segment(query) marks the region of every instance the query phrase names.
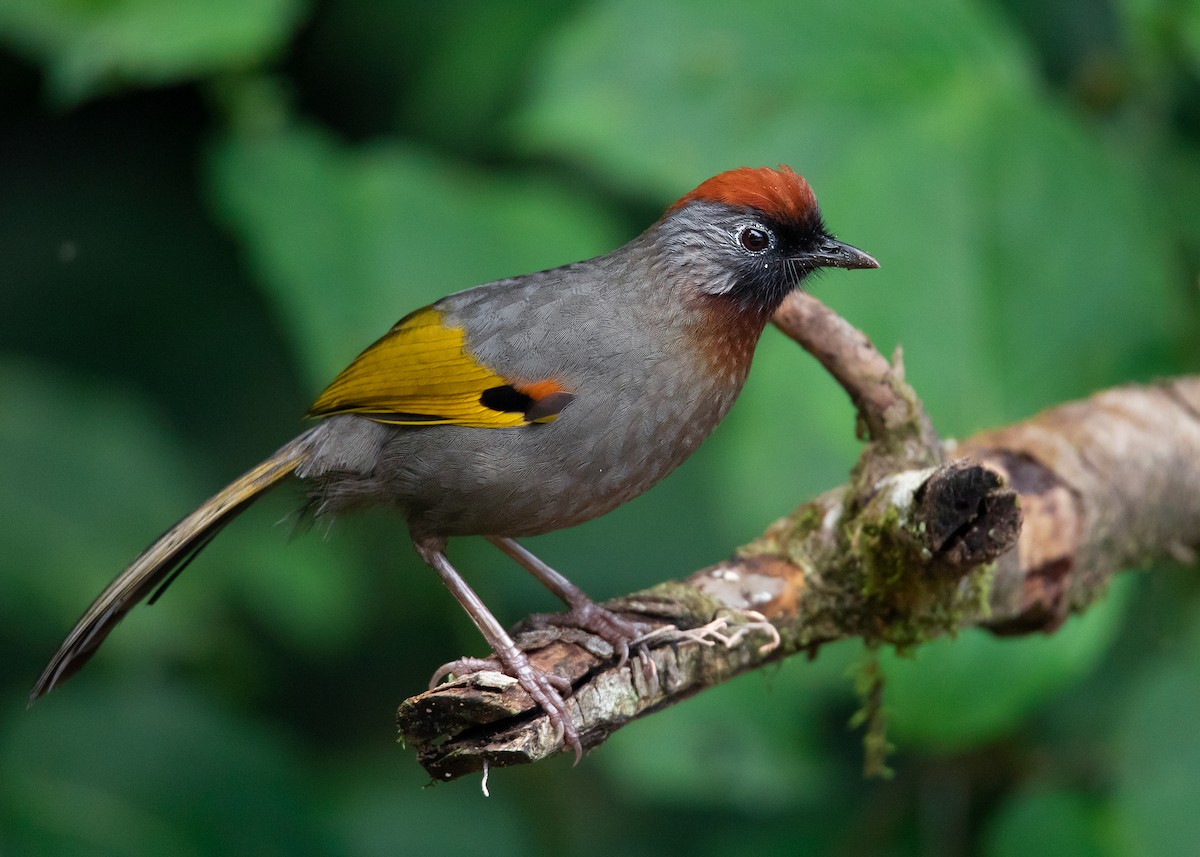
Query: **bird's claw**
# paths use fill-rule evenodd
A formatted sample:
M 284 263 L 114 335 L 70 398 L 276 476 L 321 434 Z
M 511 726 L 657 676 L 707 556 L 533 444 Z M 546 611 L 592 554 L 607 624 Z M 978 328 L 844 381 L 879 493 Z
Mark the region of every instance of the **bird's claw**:
M 536 614 L 528 618 L 525 625 L 532 628 L 577 628 L 599 638 L 609 644 L 618 660 L 618 669 L 628 661 L 631 647 L 636 647 L 639 640 L 652 628 L 648 624 L 630 620 L 593 602 L 589 601 L 575 606 L 565 613 L 554 613 Z
M 722 645 L 730 649 L 751 632 L 758 631 L 767 634 L 770 639 L 759 648 L 759 653 L 765 655 L 781 645 L 781 637 L 775 626 L 760 613 L 752 610 L 724 611 L 710 622 L 697 628 L 682 629 L 672 625 L 663 626 L 652 630 L 638 638 L 635 642 L 643 646 L 650 642 L 668 642 L 672 643 L 691 642 L 704 646 Z M 731 618 L 743 620 L 736 624 Z
M 581 759 L 583 750 L 579 734 L 564 698 L 572 689 L 572 683 L 564 677 L 536 669 L 519 649 L 514 648 L 508 651 L 498 652 L 488 658 L 463 657 L 447 663 L 437 669 L 430 681 L 431 689 L 448 676 L 463 676 L 487 670 L 499 672 L 514 678 L 545 714 L 555 731 L 555 740 L 574 750 L 576 764 Z
M 592 601 L 587 601 L 571 607 L 566 613 L 535 614 L 526 620 L 526 626 L 533 628 L 575 628 L 597 637 L 610 645 L 617 660 L 616 668 L 620 669 L 628 663 L 631 649 L 636 652 L 644 680 L 653 692 L 657 692 L 658 684 L 657 668 L 649 653 L 649 648 L 643 641 L 653 627 L 647 623 L 633 621 Z
M 460 677 L 488 670 L 505 673 L 504 667 L 496 657 L 488 658 L 463 657 L 446 663 L 439 667 L 433 674 L 428 684 L 430 691 L 448 677 Z

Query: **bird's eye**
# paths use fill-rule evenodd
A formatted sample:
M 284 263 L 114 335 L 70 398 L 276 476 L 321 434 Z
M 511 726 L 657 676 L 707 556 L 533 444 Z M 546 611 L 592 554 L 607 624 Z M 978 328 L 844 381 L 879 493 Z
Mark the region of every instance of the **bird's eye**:
M 738 234 L 738 239 L 741 245 L 748 251 L 755 253 L 759 253 L 769 248 L 771 244 L 771 236 L 769 232 L 759 227 L 743 227 Z

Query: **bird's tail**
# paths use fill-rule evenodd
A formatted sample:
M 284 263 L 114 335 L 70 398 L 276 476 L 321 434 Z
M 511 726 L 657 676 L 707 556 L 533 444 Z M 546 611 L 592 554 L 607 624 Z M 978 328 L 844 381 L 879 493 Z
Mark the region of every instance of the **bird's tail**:
M 153 603 L 196 555 L 228 523 L 263 493 L 290 475 L 311 457 L 314 429 L 303 434 L 280 449 L 271 457 L 237 479 L 169 529 L 143 552 L 105 588 L 79 620 L 48 664 L 29 696 L 31 704 L 64 681 L 84 665 L 108 634 L 130 609 L 153 592 L 148 603 Z

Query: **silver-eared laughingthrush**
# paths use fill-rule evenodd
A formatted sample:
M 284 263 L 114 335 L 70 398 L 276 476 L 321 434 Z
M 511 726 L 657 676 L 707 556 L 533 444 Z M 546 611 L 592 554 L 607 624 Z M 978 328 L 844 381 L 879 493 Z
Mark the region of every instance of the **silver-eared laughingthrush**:
M 760 333 L 785 296 L 817 267 L 874 268 L 876 260 L 827 233 L 808 183 L 788 168 L 734 169 L 711 178 L 673 204 L 660 220 L 626 245 L 601 257 L 458 292 L 407 316 L 355 359 L 314 403 L 308 415 L 321 421 L 187 515 L 135 559 L 96 599 L 55 654 L 31 694 L 34 701 L 79 669 L 132 606 L 171 580 L 218 531 L 263 492 L 292 475 L 304 481 L 310 514 L 322 519 L 375 503 L 395 507 L 403 517 L 419 555 L 436 570 L 492 646 L 496 659 L 541 706 L 579 756 L 579 737 L 565 706 L 563 681 L 537 671 L 450 563 L 444 551 L 451 536 L 484 535 L 524 566 L 570 606 L 568 618 L 628 651 L 632 625 L 593 603 L 581 590 L 511 540 L 586 522 L 647 490 L 687 458 L 725 415 L 743 386 Z

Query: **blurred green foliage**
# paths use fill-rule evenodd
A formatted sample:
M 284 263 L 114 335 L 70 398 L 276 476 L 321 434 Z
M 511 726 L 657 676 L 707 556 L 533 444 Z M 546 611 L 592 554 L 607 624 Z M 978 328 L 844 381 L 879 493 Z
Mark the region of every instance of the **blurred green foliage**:
M 0 542 L 6 560 L 0 579 L 0 853 L 7 854 L 711 854 L 1184 854 L 1199 841 L 1200 751 L 1190 713 L 1200 704 L 1200 600 L 1191 573 L 1168 569 L 1119 581 L 1106 601 L 1053 636 L 1010 641 L 969 633 L 902 657 L 886 655 L 897 778 L 864 782 L 857 736 L 847 729 L 858 648 L 846 644 L 733 683 L 628 728 L 573 770 L 566 761 L 493 773 L 489 800 L 468 781 L 432 790 L 392 732 L 391 709 L 446 658 L 483 649 L 472 628 L 412 554 L 396 519 L 379 512 L 289 540 L 294 494 L 270 497 L 227 531 L 154 608 L 137 610 L 80 678 L 27 712 L 24 693 L 79 610 L 156 533 L 295 432 L 308 401 L 355 353 L 406 312 L 458 288 L 607 251 L 633 235 L 700 180 L 729 166 L 790 163 L 811 179 L 832 228 L 883 261 L 880 272 L 829 275 L 811 287 L 887 350 L 902 344 L 908 373 L 943 433 L 959 436 L 1107 386 L 1200 367 L 1200 3 L 1193 0 L 921 0 L 912 4 L 593 0 L 438 5 L 385 0 L 2 0 L 0 14 Z M 742 401 L 707 446 L 657 490 L 593 524 L 538 539 L 538 552 L 603 598 L 714 562 L 807 496 L 842 481 L 856 454 L 851 407 L 810 359 L 769 330 Z M 468 539 L 452 550 L 483 596 L 506 621 L 553 606 L 536 583 Z

